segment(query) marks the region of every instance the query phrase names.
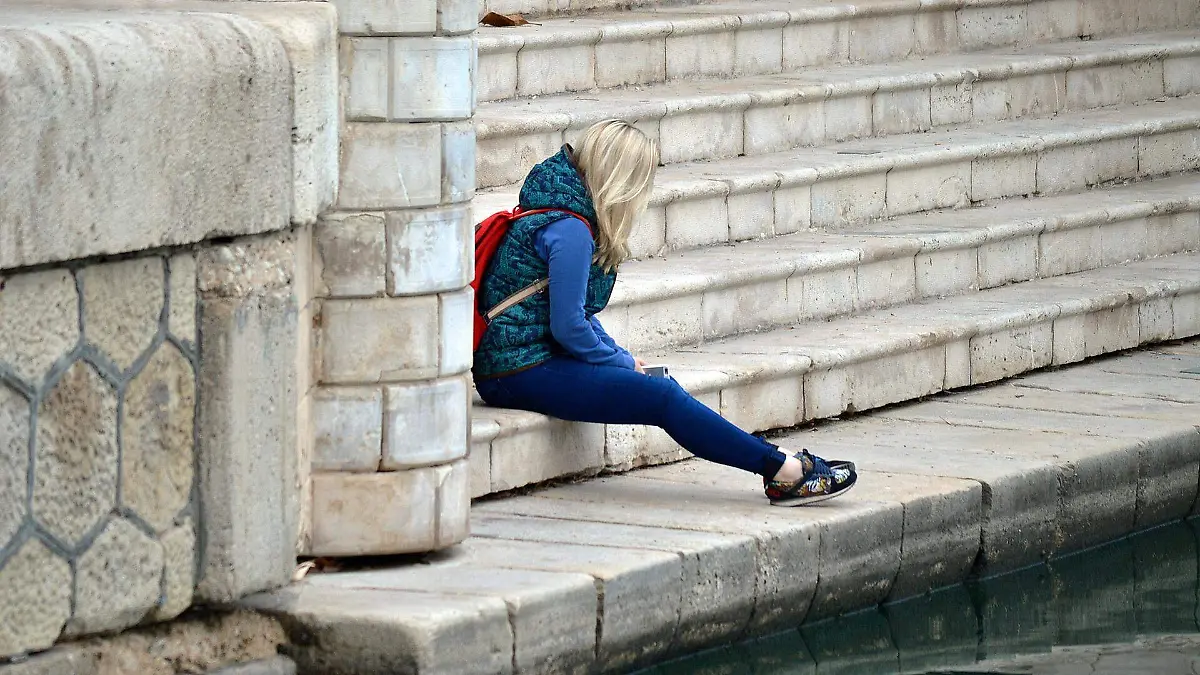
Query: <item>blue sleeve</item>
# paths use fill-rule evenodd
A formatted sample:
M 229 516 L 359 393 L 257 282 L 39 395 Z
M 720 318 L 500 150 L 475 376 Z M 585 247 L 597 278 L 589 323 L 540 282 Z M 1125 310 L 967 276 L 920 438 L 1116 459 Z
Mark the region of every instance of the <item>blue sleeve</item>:
M 547 263 L 549 268 L 550 325 L 552 336 L 570 355 L 589 364 L 613 366 L 631 369 L 635 368 L 634 360 L 626 351 L 615 345 L 599 326 L 599 322 L 589 320 L 584 309 L 588 277 L 594 253 L 594 243 L 587 225 L 573 217 L 554 222 L 539 230 L 534 242 L 539 254 Z

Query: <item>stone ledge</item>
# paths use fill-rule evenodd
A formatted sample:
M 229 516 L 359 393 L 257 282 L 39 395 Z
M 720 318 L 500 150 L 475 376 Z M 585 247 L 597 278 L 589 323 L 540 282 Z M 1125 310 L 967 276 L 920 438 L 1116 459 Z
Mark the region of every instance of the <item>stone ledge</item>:
M 875 408 L 956 388 L 991 382 L 1052 365 L 1063 365 L 1152 342 L 1200 335 L 1200 282 L 1195 273 L 1200 256 L 1184 254 L 982 291 L 973 294 L 871 312 L 826 323 L 815 322 L 649 356 L 649 360 L 668 364 L 679 383 L 745 429 L 760 430 L 791 427 L 807 421 Z M 661 431 L 629 436 L 621 427 L 561 423 L 542 416 L 479 406 L 474 410 L 471 461 L 475 497 L 567 475 L 629 468 L 679 459 L 681 450 Z M 597 461 L 601 434 L 604 456 Z
M 102 5 L 66 0 L 51 4 L 20 1 L 0 17 L 0 72 L 15 96 L 0 112 L 4 156 L 13 158 L 0 191 L 0 269 L 197 242 L 207 238 L 279 230 L 294 222 L 311 222 L 333 199 L 336 182 L 337 128 L 336 33 L 332 9 L 323 3 L 154 2 L 133 0 Z
M 989 573 L 1033 563 L 1142 528 L 1187 517 L 1196 505 L 1200 472 L 1200 435 L 1194 425 L 1200 400 L 1194 377 L 1173 371 L 1200 358 L 1200 343 L 1158 348 L 822 426 L 778 439 L 781 444 L 858 460 L 863 477 L 854 492 L 818 507 L 784 510 L 767 507 L 755 477 L 697 460 L 475 504 L 472 537 L 461 547 L 414 565 L 392 564 L 373 569 L 312 576 L 294 587 L 249 599 L 249 604 L 280 616 L 296 643 L 290 651 L 303 672 L 385 673 L 389 664 L 412 663 L 413 673 L 507 673 L 528 671 L 534 657 L 573 672 L 609 672 L 904 597 L 961 581 L 973 572 Z M 453 662 L 437 663 L 447 638 L 473 631 L 490 639 L 470 642 L 474 649 L 508 649 L 467 665 L 457 651 Z M 599 631 L 521 630 L 524 626 L 586 626 L 590 608 Z M 889 605 L 884 613 L 902 620 L 904 605 Z M 1149 482 L 1157 484 L 1168 505 L 1158 504 Z

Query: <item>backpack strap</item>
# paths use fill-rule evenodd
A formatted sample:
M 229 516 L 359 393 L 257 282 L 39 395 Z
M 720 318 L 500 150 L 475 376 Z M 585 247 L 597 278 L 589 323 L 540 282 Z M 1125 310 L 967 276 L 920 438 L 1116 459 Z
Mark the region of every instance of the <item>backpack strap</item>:
M 549 278 L 537 281 L 517 291 L 504 299 L 484 314 L 483 319 L 488 324 L 514 306 L 543 291 L 549 287 Z M 568 214 L 582 221 L 594 235 L 594 230 L 589 220 L 579 214 L 568 210 L 551 208 L 522 211 L 519 206 L 513 209 L 514 219 L 535 214 L 556 212 Z

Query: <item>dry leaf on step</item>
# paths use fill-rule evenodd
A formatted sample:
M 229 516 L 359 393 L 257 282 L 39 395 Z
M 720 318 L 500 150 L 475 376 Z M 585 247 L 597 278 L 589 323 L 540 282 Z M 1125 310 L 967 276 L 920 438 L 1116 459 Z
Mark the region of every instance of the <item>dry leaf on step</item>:
M 508 27 L 529 25 L 531 23 L 518 14 L 505 15 L 494 12 L 488 12 L 479 22 L 485 25 L 496 27 Z

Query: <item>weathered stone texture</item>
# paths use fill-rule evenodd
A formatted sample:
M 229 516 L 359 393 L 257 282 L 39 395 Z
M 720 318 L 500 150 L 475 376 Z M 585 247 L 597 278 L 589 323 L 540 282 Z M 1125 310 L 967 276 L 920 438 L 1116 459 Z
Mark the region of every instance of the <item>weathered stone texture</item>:
M 163 601 L 153 614 L 154 620 L 167 620 L 176 617 L 189 607 L 192 601 L 195 583 L 196 553 L 196 537 L 194 523 L 187 518 L 182 524 L 161 535 L 160 539 L 163 550 L 164 570 Z
M 0 382 L 0 547 L 4 546 L 18 530 L 26 513 L 27 479 L 29 460 L 28 454 L 30 405 L 22 396 Z
M 435 295 L 411 298 L 382 299 L 329 300 L 322 303 L 321 369 L 323 382 L 334 384 L 357 384 L 420 379 L 436 376 L 439 357 L 438 300 Z
M 312 461 L 314 470 L 374 471 L 379 468 L 382 451 L 384 416 L 383 390 L 379 388 L 339 388 L 318 388 L 313 397 L 314 456 Z
M 287 233 L 240 239 L 232 243 L 202 249 L 197 258 L 197 290 L 202 294 L 220 297 L 246 297 L 264 294 L 269 291 L 289 288 L 296 272 L 296 250 L 294 238 Z
M 189 254 L 180 254 L 169 259 L 170 279 L 170 295 L 169 330 L 177 338 L 193 345 L 197 343 L 196 328 L 196 261 L 194 256 Z
M 20 275 L 4 280 L 3 289 L 0 293 L 0 362 L 9 366 L 16 374 L 32 384 L 40 384 L 50 366 L 76 345 L 79 335 L 78 303 L 75 282 L 69 271 L 58 269 Z
M 83 319 L 85 336 L 122 370 L 127 371 L 144 351 L 149 348 L 157 332 L 164 302 L 164 276 L 162 260 L 154 256 L 119 262 L 96 265 L 86 268 L 80 273 L 83 293 Z
M 433 550 L 437 545 L 436 514 L 439 467 L 403 471 L 368 473 L 322 473 L 313 475 L 313 517 L 312 554 L 317 555 L 354 555 L 403 553 Z
M 388 291 L 394 295 L 410 295 L 452 290 L 466 286 L 473 275 L 470 244 L 472 228 L 472 209 L 465 207 L 450 207 L 445 209 L 400 211 L 388 213 L 387 224 L 389 239 L 388 262 Z
M 122 502 L 159 531 L 166 529 L 189 500 L 193 483 L 193 437 L 195 406 L 195 380 L 191 365 L 172 344 L 163 343 L 144 368 L 127 387 L 121 420 L 123 449 L 122 476 Z
M 347 214 L 332 214 L 323 218 L 316 232 L 315 257 L 319 269 L 317 295 L 324 297 L 368 297 L 382 295 L 385 289 L 386 241 L 383 215 L 375 213 L 351 213 Z
M 71 571 L 67 562 L 57 557 L 43 544 L 35 540 L 29 540 L 0 569 L 0 595 L 4 600 L 0 605 L 0 658 L 26 651 L 47 648 L 57 639 L 70 613 Z
M 163 546 L 125 520 L 113 519 L 76 563 L 76 592 L 74 613 L 67 627 L 68 634 L 77 635 L 125 628 L 142 620 L 160 599 L 163 564 Z
M 386 387 L 386 415 L 383 462 L 383 469 L 402 469 L 443 463 L 464 457 L 467 451 L 469 427 L 469 394 L 465 379 L 458 377 L 417 384 Z
M 46 529 L 69 545 L 73 545 L 99 521 L 113 506 L 116 495 L 117 463 L 116 421 L 117 397 L 113 389 L 86 363 L 76 362 L 41 402 L 36 435 L 36 466 L 33 500 L 34 513 Z

